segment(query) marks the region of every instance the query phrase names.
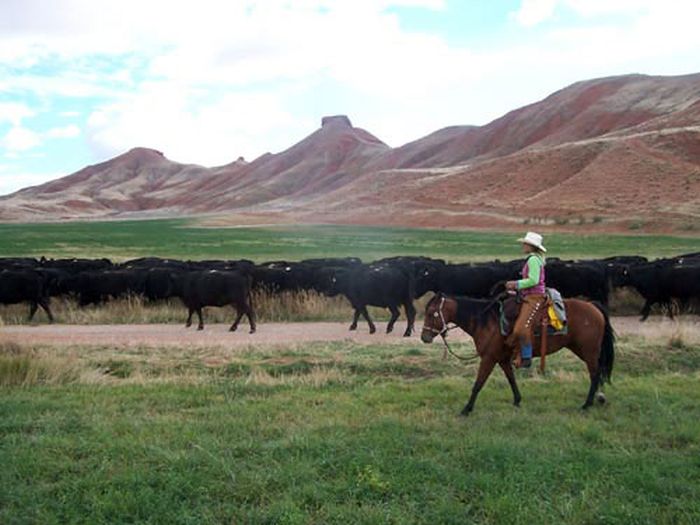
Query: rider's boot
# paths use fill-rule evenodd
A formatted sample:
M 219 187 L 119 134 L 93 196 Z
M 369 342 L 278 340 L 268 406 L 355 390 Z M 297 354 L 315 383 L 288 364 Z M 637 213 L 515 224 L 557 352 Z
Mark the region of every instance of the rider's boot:
M 531 366 L 532 356 L 533 351 L 531 343 L 525 343 L 521 345 L 521 349 L 520 356 L 521 356 L 520 367 L 524 368 L 528 368 Z

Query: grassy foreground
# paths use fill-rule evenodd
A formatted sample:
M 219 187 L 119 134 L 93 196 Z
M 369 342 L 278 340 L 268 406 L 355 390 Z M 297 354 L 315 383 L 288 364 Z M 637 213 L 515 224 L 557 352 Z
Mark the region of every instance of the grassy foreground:
M 548 359 L 548 377 L 519 373 L 524 406 L 514 409 L 506 381 L 496 372 L 482 393 L 473 415 L 464 420 L 455 416 L 467 398 L 475 368 L 440 359 L 440 346 L 425 346 L 417 341 L 383 346 L 342 343 L 233 350 L 222 348 L 21 348 L 8 343 L 0 348 L 0 523 L 425 523 L 688 524 L 700 522 L 700 350 L 679 339 L 649 342 L 632 336 L 621 339 L 612 384 L 607 389 L 609 403 L 584 413 L 579 410 L 587 388 L 583 366 L 567 351 Z M 471 349 L 462 344 L 456 351 L 468 353 Z
M 107 257 L 117 261 L 144 256 L 155 256 L 197 260 L 210 258 L 231 259 L 247 258 L 259 262 L 276 259 L 299 260 L 306 258 L 355 256 L 367 261 L 389 256 L 404 255 L 424 255 L 455 261 L 487 260 L 497 258 L 509 259 L 521 256 L 519 245 L 514 240 L 518 236 L 512 233 L 347 226 L 294 226 L 227 228 L 200 228 L 193 220 L 175 220 L 114 221 L 110 222 L 76 222 L 52 224 L 0 224 L 0 256 L 88 257 L 92 258 Z M 546 243 L 551 254 L 563 258 L 586 258 L 625 254 L 634 254 L 652 257 L 669 256 L 700 250 L 700 237 L 679 237 L 655 235 L 588 235 L 570 234 L 547 234 Z

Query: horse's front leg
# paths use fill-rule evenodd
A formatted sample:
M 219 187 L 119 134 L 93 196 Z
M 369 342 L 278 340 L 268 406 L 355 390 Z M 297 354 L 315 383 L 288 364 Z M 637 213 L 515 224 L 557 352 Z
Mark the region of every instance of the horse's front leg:
M 513 394 L 514 400 L 514 405 L 519 408 L 521 400 L 521 395 L 518 388 L 510 356 L 509 357 L 499 362 L 499 364 L 503 371 L 510 385 Z
M 473 386 L 471 395 L 469 400 L 463 409 L 460 414 L 463 416 L 467 416 L 472 410 L 479 392 L 485 383 L 492 371 L 496 363 L 492 357 L 487 355 L 481 359 L 476 381 Z

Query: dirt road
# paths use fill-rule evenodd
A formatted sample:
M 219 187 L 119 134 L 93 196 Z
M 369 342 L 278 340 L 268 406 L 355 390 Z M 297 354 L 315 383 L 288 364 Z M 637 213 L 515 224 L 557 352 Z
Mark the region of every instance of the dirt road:
M 349 332 L 347 323 L 317 322 L 300 323 L 275 323 L 259 324 L 257 334 L 248 334 L 248 325 L 242 325 L 236 333 L 228 332 L 228 325 L 218 324 L 207 325 L 203 331 L 196 331 L 194 327 L 186 330 L 182 325 L 168 324 L 130 325 L 66 325 L 0 326 L 0 339 L 28 345 L 69 346 L 75 345 L 160 347 L 175 346 L 208 347 L 218 346 L 235 347 L 281 345 L 325 341 L 351 341 L 360 343 L 397 344 L 419 344 L 420 323 L 416 324 L 419 332 L 408 338 L 402 337 L 403 327 L 398 326 L 393 334 L 384 334 L 385 324 L 377 324 L 378 332 L 370 336 L 366 326 L 361 325 L 357 332 Z M 651 318 L 645 323 L 640 323 L 637 318 L 619 317 L 612 320 L 614 328 L 619 335 L 639 335 L 649 338 L 667 338 L 680 333 L 687 342 L 700 342 L 700 324 L 697 317 L 687 317 L 678 322 L 660 318 Z M 450 341 L 469 341 L 468 337 L 458 329 L 449 334 Z

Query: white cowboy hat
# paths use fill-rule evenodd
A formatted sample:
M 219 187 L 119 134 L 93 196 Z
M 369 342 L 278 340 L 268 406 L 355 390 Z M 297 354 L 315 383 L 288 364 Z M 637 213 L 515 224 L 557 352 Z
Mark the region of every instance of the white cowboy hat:
M 547 251 L 545 247 L 542 244 L 543 239 L 542 235 L 538 234 L 534 232 L 527 232 L 525 237 L 517 239 L 518 242 L 525 243 L 535 247 L 539 250 L 543 252 Z

